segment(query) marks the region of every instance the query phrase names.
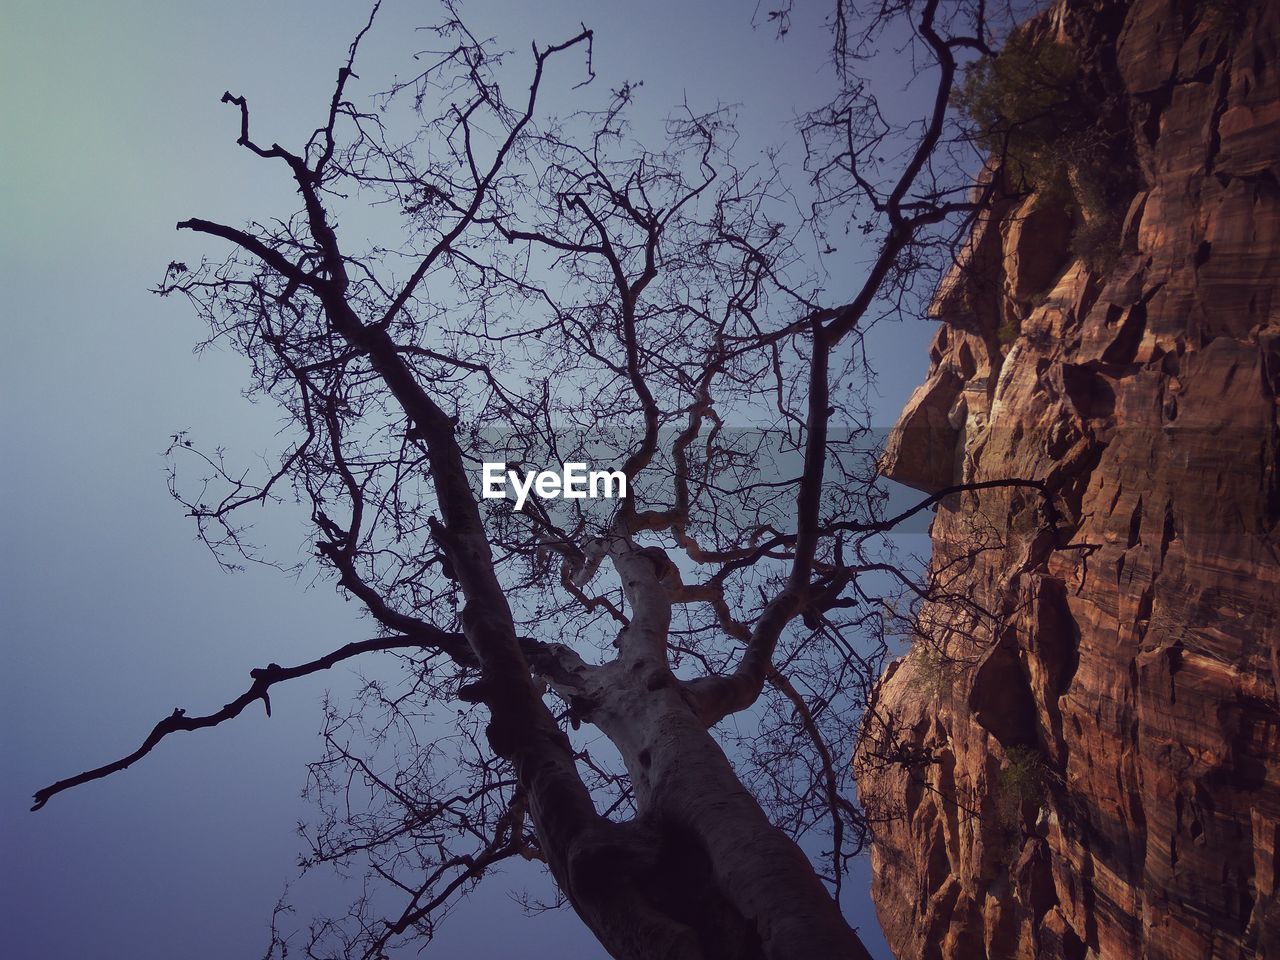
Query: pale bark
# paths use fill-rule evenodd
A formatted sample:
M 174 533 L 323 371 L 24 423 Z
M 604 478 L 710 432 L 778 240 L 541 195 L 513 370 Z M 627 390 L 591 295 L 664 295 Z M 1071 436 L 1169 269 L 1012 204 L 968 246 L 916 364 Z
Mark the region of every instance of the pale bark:
M 655 833 L 659 848 L 675 844 L 704 889 L 685 891 L 684 897 L 703 901 L 704 913 L 685 920 L 705 949 L 696 956 L 762 957 L 771 960 L 813 960 L 819 958 L 870 958 L 796 843 L 767 819 L 757 800 L 745 788 L 699 714 L 694 697 L 672 673 L 665 658 L 671 606 L 669 585 L 651 559 L 620 536 L 610 545 L 609 554 L 622 580 L 633 616 L 618 638 L 619 657 L 604 667 L 578 669 L 573 689 L 594 705 L 587 718 L 607 735 L 623 757 L 636 794 L 637 822 Z M 657 882 L 670 883 L 680 872 L 664 871 Z M 630 956 L 655 958 L 663 953 L 644 951 Z M 733 952 L 723 952 L 713 944 L 733 945 Z

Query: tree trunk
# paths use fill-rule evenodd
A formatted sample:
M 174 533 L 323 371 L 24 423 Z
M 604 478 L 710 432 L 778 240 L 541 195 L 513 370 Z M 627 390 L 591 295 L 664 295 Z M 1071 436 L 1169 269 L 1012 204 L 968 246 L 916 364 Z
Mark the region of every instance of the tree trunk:
M 757 801 L 741 783 L 722 750 L 689 705 L 674 681 L 653 691 L 632 670 L 633 677 L 613 677 L 604 684 L 609 707 L 591 717 L 620 750 L 636 792 L 638 821 L 656 836 L 660 869 L 654 870 L 654 883 L 668 887 L 666 901 L 681 907 L 674 917 L 694 930 L 704 958 L 766 958 L 770 960 L 869 960 L 869 955 L 846 922 L 803 851 L 782 830 L 770 823 Z M 637 957 L 653 957 L 661 954 L 641 952 Z
M 600 847 L 573 858 L 561 886 L 617 960 L 677 957 L 696 960 L 871 960 L 798 844 L 772 823 L 741 781 L 666 661 L 666 648 L 671 606 L 670 592 L 651 562 L 628 544 L 609 550 L 631 604 L 631 620 L 616 642 L 620 656 L 604 666 L 584 669 L 575 687 L 589 711 L 586 718 L 612 741 L 626 764 L 635 793 L 638 818 L 630 825 L 607 824 Z M 612 934 L 595 926 L 590 916 L 602 907 L 610 914 L 620 905 L 625 918 L 611 917 Z M 627 917 L 662 942 L 645 942 L 644 936 L 618 935 Z

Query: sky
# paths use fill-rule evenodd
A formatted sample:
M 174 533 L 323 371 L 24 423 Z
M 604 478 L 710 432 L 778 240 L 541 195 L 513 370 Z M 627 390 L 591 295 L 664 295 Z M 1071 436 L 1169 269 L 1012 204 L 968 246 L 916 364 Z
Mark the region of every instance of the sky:
M 228 352 L 191 353 L 203 330 L 185 303 L 148 294 L 168 262 L 221 254 L 208 239 L 174 232 L 175 222 L 194 215 L 230 223 L 292 212 L 295 199 L 281 175 L 234 146 L 236 116 L 218 101 L 224 89 L 249 95 L 260 139 L 296 145 L 317 125 L 347 45 L 368 12 L 361 3 L 230 0 L 220 3 L 7 1 L 0 5 L 0 74 L 5 92 L 0 138 L 0 303 L 6 342 L 0 353 L 0 544 L 0 609 L 4 664 L 0 674 L 0 939 L 7 956 L 45 960 L 260 957 L 272 905 L 296 875 L 305 763 L 320 754 L 321 694 L 354 687 L 351 668 L 274 689 L 272 720 L 253 710 L 228 725 L 171 739 L 131 770 L 57 797 L 40 814 L 27 813 L 33 789 L 131 751 L 156 721 L 177 706 L 203 714 L 241 693 L 253 666 L 304 661 L 372 631 L 326 581 L 311 585 L 266 569 L 223 575 L 165 489 L 163 451 L 172 433 L 186 429 L 248 455 L 272 449 L 274 413 L 243 398 L 244 367 Z M 636 110 L 639 131 L 687 96 L 696 107 L 738 102 L 746 150 L 787 140 L 794 111 L 822 99 L 827 36 L 800 23 L 781 44 L 751 2 L 508 2 L 463 5 L 471 23 L 518 51 L 593 27 L 599 83 L 644 80 Z M 509 895 L 528 879 L 512 867 L 458 907 L 425 956 L 602 958 L 580 921 L 566 910 L 525 918 Z M 870 343 L 881 374 L 879 408 L 887 424 L 923 377 L 930 324 L 919 321 L 889 328 Z M 433 4 L 388 1 L 364 49 L 371 71 L 387 70 L 425 42 L 411 29 L 436 17 Z M 877 957 L 887 957 L 866 893 L 865 859 L 846 896 L 846 909 Z M 314 875 L 292 888 L 299 914 L 344 902 L 345 888 L 329 875 Z M 288 510 L 263 513 L 258 536 L 289 561 L 301 535 Z M 904 109 L 917 93 L 888 76 Z M 858 252 L 850 250 L 849 277 L 857 278 Z

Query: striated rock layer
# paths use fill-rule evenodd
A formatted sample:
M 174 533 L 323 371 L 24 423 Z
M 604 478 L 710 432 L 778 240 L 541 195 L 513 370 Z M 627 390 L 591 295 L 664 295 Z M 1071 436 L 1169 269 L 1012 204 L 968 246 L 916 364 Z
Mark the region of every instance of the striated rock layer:
M 886 475 L 929 492 L 950 484 L 1017 477 L 1044 481 L 1056 504 L 1047 510 L 1033 489 L 996 488 L 956 495 L 940 506 L 932 527 L 936 591 L 921 611 L 911 651 L 882 678 L 856 759 L 860 793 L 869 810 L 885 815 L 873 844 L 874 896 L 886 935 L 898 958 L 1280 958 L 1280 556 L 1277 405 L 1280 386 L 1280 4 L 1269 0 L 1063 0 L 1030 26 L 1074 47 L 1104 110 L 1121 122 L 1135 175 L 1111 255 L 1077 254 L 1090 213 L 1077 200 L 1045 195 L 1004 202 L 975 230 L 962 263 L 939 291 L 931 370 L 894 429 L 883 463 Z

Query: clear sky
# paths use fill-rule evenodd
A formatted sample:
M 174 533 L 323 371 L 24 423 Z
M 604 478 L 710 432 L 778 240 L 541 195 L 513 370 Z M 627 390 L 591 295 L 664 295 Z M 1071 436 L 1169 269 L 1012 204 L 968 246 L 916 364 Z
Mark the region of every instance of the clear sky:
M 4 0 L 0 27 L 3 121 L 0 127 L 0 297 L 5 343 L 0 352 L 0 544 L 0 588 L 4 665 L 0 672 L 0 863 L 0 940 L 8 957 L 47 960 L 257 957 L 263 953 L 270 908 L 295 870 L 305 761 L 319 756 L 320 695 L 353 687 L 350 669 L 273 691 L 274 719 L 252 711 L 227 726 L 172 739 L 130 771 L 58 797 L 40 814 L 26 813 L 34 788 L 128 752 L 174 705 L 205 713 L 242 692 L 252 666 L 303 661 L 371 631 L 326 582 L 311 586 L 265 570 L 222 575 L 165 489 L 163 450 L 171 433 L 185 428 L 247 456 L 272 449 L 273 411 L 242 399 L 243 367 L 231 354 L 190 352 L 203 330 L 184 303 L 148 295 L 168 262 L 222 253 L 209 239 L 174 233 L 174 222 L 194 215 L 231 223 L 290 213 L 295 200 L 281 174 L 234 147 L 236 116 L 217 101 L 225 88 L 249 95 L 260 139 L 297 145 L 318 123 L 346 46 L 368 10 L 360 3 L 243 0 L 209 3 Z M 696 107 L 736 101 L 747 152 L 788 139 L 790 117 L 829 90 L 822 68 L 830 38 L 801 20 L 784 44 L 767 24 L 753 30 L 754 2 L 493 2 L 464 5 L 469 20 L 516 50 L 570 36 L 583 20 L 596 31 L 595 64 L 602 84 L 644 80 L 635 115 L 641 132 L 687 95 Z M 525 919 L 507 894 L 524 880 L 514 869 L 490 880 L 443 928 L 427 956 L 595 958 L 602 955 L 573 915 L 564 910 Z M 873 338 L 886 423 L 924 374 L 929 324 L 915 321 Z M 364 53 L 371 72 L 390 70 L 425 40 L 411 29 L 436 17 L 434 4 L 389 0 Z M 264 514 L 258 536 L 289 561 L 301 535 L 286 511 Z M 865 864 L 846 905 L 874 952 L 886 956 L 867 898 Z M 293 890 L 300 916 L 344 896 L 337 883 L 320 876 Z M 857 279 L 860 251 L 849 249 L 849 277 Z

